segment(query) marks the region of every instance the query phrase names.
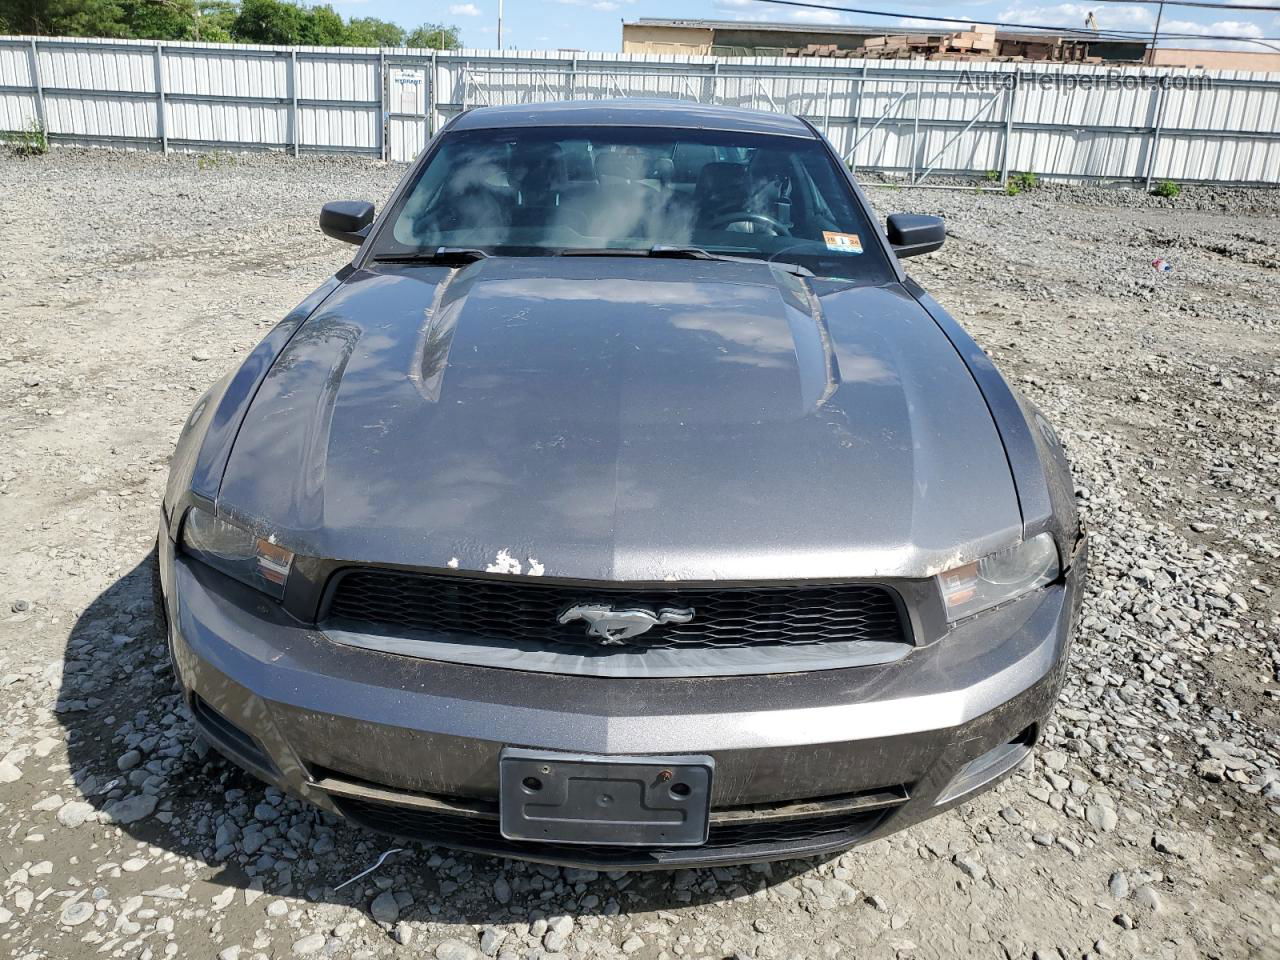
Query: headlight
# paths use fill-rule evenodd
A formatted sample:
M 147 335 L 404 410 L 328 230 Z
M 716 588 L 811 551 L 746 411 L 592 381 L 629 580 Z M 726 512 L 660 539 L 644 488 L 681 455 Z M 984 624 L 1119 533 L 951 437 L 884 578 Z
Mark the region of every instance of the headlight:
M 183 525 L 181 540 L 184 552 L 224 573 L 277 599 L 282 597 L 293 557 L 290 551 L 259 537 L 200 508 L 193 508 L 188 511 Z
M 1060 563 L 1056 546 L 1051 534 L 1043 533 L 1008 550 L 1000 552 L 941 574 L 938 578 L 945 603 L 948 621 L 956 621 L 1012 599 L 1055 580 L 1060 574 Z

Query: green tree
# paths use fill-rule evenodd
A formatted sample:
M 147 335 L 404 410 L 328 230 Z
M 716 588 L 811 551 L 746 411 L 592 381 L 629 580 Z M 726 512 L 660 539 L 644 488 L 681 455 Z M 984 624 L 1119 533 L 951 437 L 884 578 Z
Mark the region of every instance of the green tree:
M 195 39 L 198 13 L 194 0 L 123 0 L 123 20 L 128 37 L 143 39 L 177 39 L 184 40 Z
M 118 0 L 0 0 L 0 18 L 5 22 L 7 31 L 26 34 L 118 37 L 129 36 L 123 20 L 123 11 Z
M 227 43 L 232 42 L 233 25 L 239 11 L 238 5 L 230 0 L 200 0 L 197 5 L 197 19 L 194 39 L 210 42 Z
M 405 45 L 412 48 L 443 49 L 461 49 L 458 27 L 434 23 L 424 23 L 409 33 Z
M 294 45 L 303 43 L 308 19 L 308 11 L 294 4 L 271 0 L 242 0 L 239 11 L 232 24 L 231 34 L 234 41 L 248 43 Z
M 59 11 L 59 21 L 55 26 L 55 32 L 78 36 L 129 37 L 127 26 L 123 23 L 124 13 L 121 3 L 116 0 L 62 0 L 54 5 Z
M 48 0 L 0 0 L 0 18 L 4 23 L 6 33 L 43 35 L 52 33 L 52 29 L 58 17 L 57 4 Z
M 322 46 L 333 46 L 346 44 L 347 28 L 341 16 L 330 5 L 323 5 L 304 10 L 303 43 Z
M 460 47 L 457 28 L 438 24 L 423 24 L 409 35 L 397 24 L 372 17 L 345 19 L 328 4 L 311 7 L 284 0 L 177 0 L 0 0 L 0 32 L 46 35 L 117 37 L 163 40 L 192 40 L 290 45 L 406 46 L 451 49 Z
M 343 42 L 352 46 L 378 46 L 395 47 L 404 46 L 406 38 L 404 29 L 396 24 L 371 17 L 353 18 L 349 21 Z

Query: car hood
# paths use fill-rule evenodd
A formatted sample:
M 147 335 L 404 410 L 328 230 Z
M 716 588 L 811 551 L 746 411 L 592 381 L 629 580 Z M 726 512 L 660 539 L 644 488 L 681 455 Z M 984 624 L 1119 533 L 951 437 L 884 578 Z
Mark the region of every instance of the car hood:
M 798 278 L 766 264 L 621 258 L 492 258 L 458 269 L 417 265 L 356 271 L 299 330 L 270 369 L 239 430 L 220 489 L 218 510 L 252 523 L 301 554 L 344 560 L 589 579 L 652 581 L 894 576 L 923 577 L 1018 541 L 1021 517 L 1002 444 L 979 390 L 944 333 L 905 289 Z

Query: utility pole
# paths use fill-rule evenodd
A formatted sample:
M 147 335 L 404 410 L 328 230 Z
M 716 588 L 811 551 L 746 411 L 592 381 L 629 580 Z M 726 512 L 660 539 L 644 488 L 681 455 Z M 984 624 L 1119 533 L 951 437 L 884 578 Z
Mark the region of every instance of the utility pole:
M 1160 26 L 1162 21 L 1164 6 L 1164 2 L 1160 2 L 1156 21 L 1153 33 L 1151 46 L 1148 52 L 1147 61 L 1148 65 L 1154 65 L 1155 61 L 1156 48 L 1158 43 L 1158 38 Z
M 503 0 L 498 0 L 497 29 L 497 49 L 503 50 L 502 37 L 503 5 Z

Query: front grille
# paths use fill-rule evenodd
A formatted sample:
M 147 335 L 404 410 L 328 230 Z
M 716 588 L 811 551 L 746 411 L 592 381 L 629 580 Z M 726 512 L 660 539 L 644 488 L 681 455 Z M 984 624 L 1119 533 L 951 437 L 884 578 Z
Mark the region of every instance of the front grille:
M 800 855 L 854 844 L 881 823 L 890 812 L 882 809 L 794 819 L 747 821 L 711 825 L 707 844 L 697 847 L 652 848 L 540 843 L 509 840 L 501 836 L 496 820 L 410 808 L 335 795 L 333 799 L 344 816 L 368 829 L 434 844 L 499 855 L 547 861 L 618 866 L 676 865 L 775 856 L 790 850 Z
M 328 617 L 358 625 L 456 635 L 483 640 L 599 648 L 599 638 L 587 635 L 587 624 L 581 619 L 559 624 L 556 618 L 570 606 L 593 602 L 658 611 L 664 608 L 692 608 L 695 612 L 689 623 L 662 623 L 612 649 L 731 648 L 875 641 L 904 642 L 907 638 L 899 606 L 890 590 L 866 584 L 728 587 L 683 587 L 632 589 L 620 586 L 576 586 L 520 580 L 487 580 L 378 569 L 359 569 L 340 573 L 328 609 Z

